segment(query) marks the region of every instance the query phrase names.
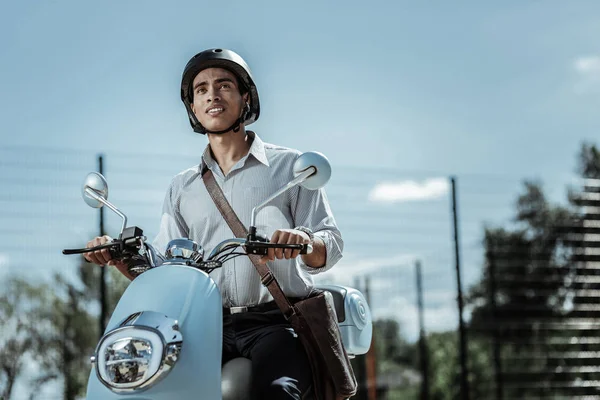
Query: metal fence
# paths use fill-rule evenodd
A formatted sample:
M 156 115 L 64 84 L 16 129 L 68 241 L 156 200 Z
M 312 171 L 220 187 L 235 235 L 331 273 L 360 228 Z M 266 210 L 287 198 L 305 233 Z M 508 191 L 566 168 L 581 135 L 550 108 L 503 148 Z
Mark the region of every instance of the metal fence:
M 369 386 L 377 386 L 377 398 L 513 398 L 515 392 L 532 397 L 572 398 L 576 395 L 593 395 L 600 386 L 600 342 L 597 338 L 596 289 L 598 263 L 597 186 L 590 185 L 575 205 L 583 207 L 582 217 L 568 226 L 570 235 L 561 245 L 569 262 L 559 276 L 506 273 L 516 262 L 524 273 L 534 260 L 540 269 L 545 261 L 532 259 L 530 252 L 521 253 L 502 242 L 493 247 L 485 228 L 512 225 L 516 197 L 522 190 L 521 177 L 472 175 L 455 177 L 454 203 L 452 179 L 441 174 L 358 167 L 335 167 L 326 191 L 345 242 L 344 257 L 334 269 L 317 277 L 320 282 L 345 284 L 367 292 L 375 320 L 396 322 L 399 331 L 380 330 L 377 346 L 389 346 L 398 356 L 390 360 L 383 350 L 372 354 L 376 376 L 367 381 L 364 356 L 355 360 L 362 384 L 358 398 L 374 398 Z M 63 248 L 79 247 L 98 233 L 99 215 L 82 202 L 79 188 L 87 172 L 98 170 L 98 153 L 21 147 L 0 149 L 0 278 L 17 275 L 40 281 L 47 280 L 56 271 L 73 280 L 78 262 L 61 254 Z M 199 158 L 119 153 L 104 154 L 103 171 L 110 185 L 110 200 L 129 216 L 129 224 L 141 226 L 150 239 L 156 234 L 164 193 L 173 175 L 199 162 Z M 561 308 L 569 298 L 572 308 L 559 316 L 545 314 L 558 311 L 558 306 L 532 305 L 532 299 L 545 294 L 547 301 L 562 301 Z M 443 364 L 453 367 L 447 389 L 454 397 L 435 397 L 436 383 L 445 372 Z M 31 366 L 18 383 L 13 399 L 27 399 L 27 377 L 40 372 Z M 463 332 L 459 330 L 457 277 L 461 277 L 465 304 Z M 115 237 L 119 230 L 120 219 L 108 211 L 105 215 L 105 231 Z M 59 382 L 44 388 L 37 398 L 60 398 Z M 559 200 L 565 181 L 550 184 L 550 201 Z M 445 361 L 436 360 L 438 341 L 451 344 Z M 532 322 L 514 315 L 510 308 L 520 304 L 520 316 L 531 312 Z M 501 308 L 510 291 L 521 293 L 505 308 Z M 486 288 L 483 294 L 474 289 L 477 283 Z M 449 332 L 449 336 L 431 337 L 435 333 Z M 549 281 L 561 284 L 547 287 Z M 417 264 L 421 272 L 418 280 Z
M 587 179 L 578 187 L 573 187 L 570 195 L 571 209 L 545 209 L 537 199 L 531 197 L 532 203 L 523 205 L 521 216 L 528 224 L 509 231 L 488 233 L 485 240 L 486 248 L 484 269 L 487 306 L 474 316 L 471 325 L 472 342 L 485 342 L 492 356 L 493 376 L 490 387 L 495 399 L 528 398 L 585 399 L 598 398 L 600 391 L 600 311 L 599 293 L 600 249 L 600 180 Z M 532 204 L 539 204 L 538 208 L 530 208 Z

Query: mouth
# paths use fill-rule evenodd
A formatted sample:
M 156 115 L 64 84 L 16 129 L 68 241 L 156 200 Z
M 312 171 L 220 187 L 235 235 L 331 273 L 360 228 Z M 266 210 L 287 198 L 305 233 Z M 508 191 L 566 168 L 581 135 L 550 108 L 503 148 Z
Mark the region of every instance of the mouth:
M 209 107 L 206 111 L 206 113 L 212 116 L 215 116 L 220 114 L 225 111 L 225 108 L 222 106 L 211 106 L 213 107 Z

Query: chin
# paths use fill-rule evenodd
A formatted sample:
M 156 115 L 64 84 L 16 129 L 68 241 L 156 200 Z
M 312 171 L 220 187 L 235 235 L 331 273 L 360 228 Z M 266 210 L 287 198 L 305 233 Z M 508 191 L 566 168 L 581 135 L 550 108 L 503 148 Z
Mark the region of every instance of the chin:
M 207 130 L 212 131 L 221 131 L 228 128 L 229 127 L 235 122 L 235 120 L 229 121 L 213 120 L 205 122 L 201 121 L 200 122 Z

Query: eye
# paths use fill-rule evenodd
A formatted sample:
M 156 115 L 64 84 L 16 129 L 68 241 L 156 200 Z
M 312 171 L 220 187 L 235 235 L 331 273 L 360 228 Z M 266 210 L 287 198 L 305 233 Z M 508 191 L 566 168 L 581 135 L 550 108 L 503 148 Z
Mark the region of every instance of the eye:
M 196 94 L 202 94 L 206 93 L 206 89 L 203 87 L 199 87 L 198 89 L 197 87 Z
M 232 86 L 228 83 L 222 83 L 221 88 L 226 89 L 228 89 Z

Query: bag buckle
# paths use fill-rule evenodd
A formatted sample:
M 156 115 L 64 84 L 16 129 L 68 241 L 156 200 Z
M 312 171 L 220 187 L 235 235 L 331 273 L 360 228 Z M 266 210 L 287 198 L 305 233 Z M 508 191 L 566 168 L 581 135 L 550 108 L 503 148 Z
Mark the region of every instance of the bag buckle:
M 267 286 L 275 279 L 271 271 L 270 271 L 261 277 L 261 281 L 264 286 Z
M 289 310 L 291 311 L 289 312 L 284 314 L 284 319 L 285 317 L 286 321 L 290 319 L 292 317 L 297 314 L 296 309 L 296 307 L 292 305 Z

